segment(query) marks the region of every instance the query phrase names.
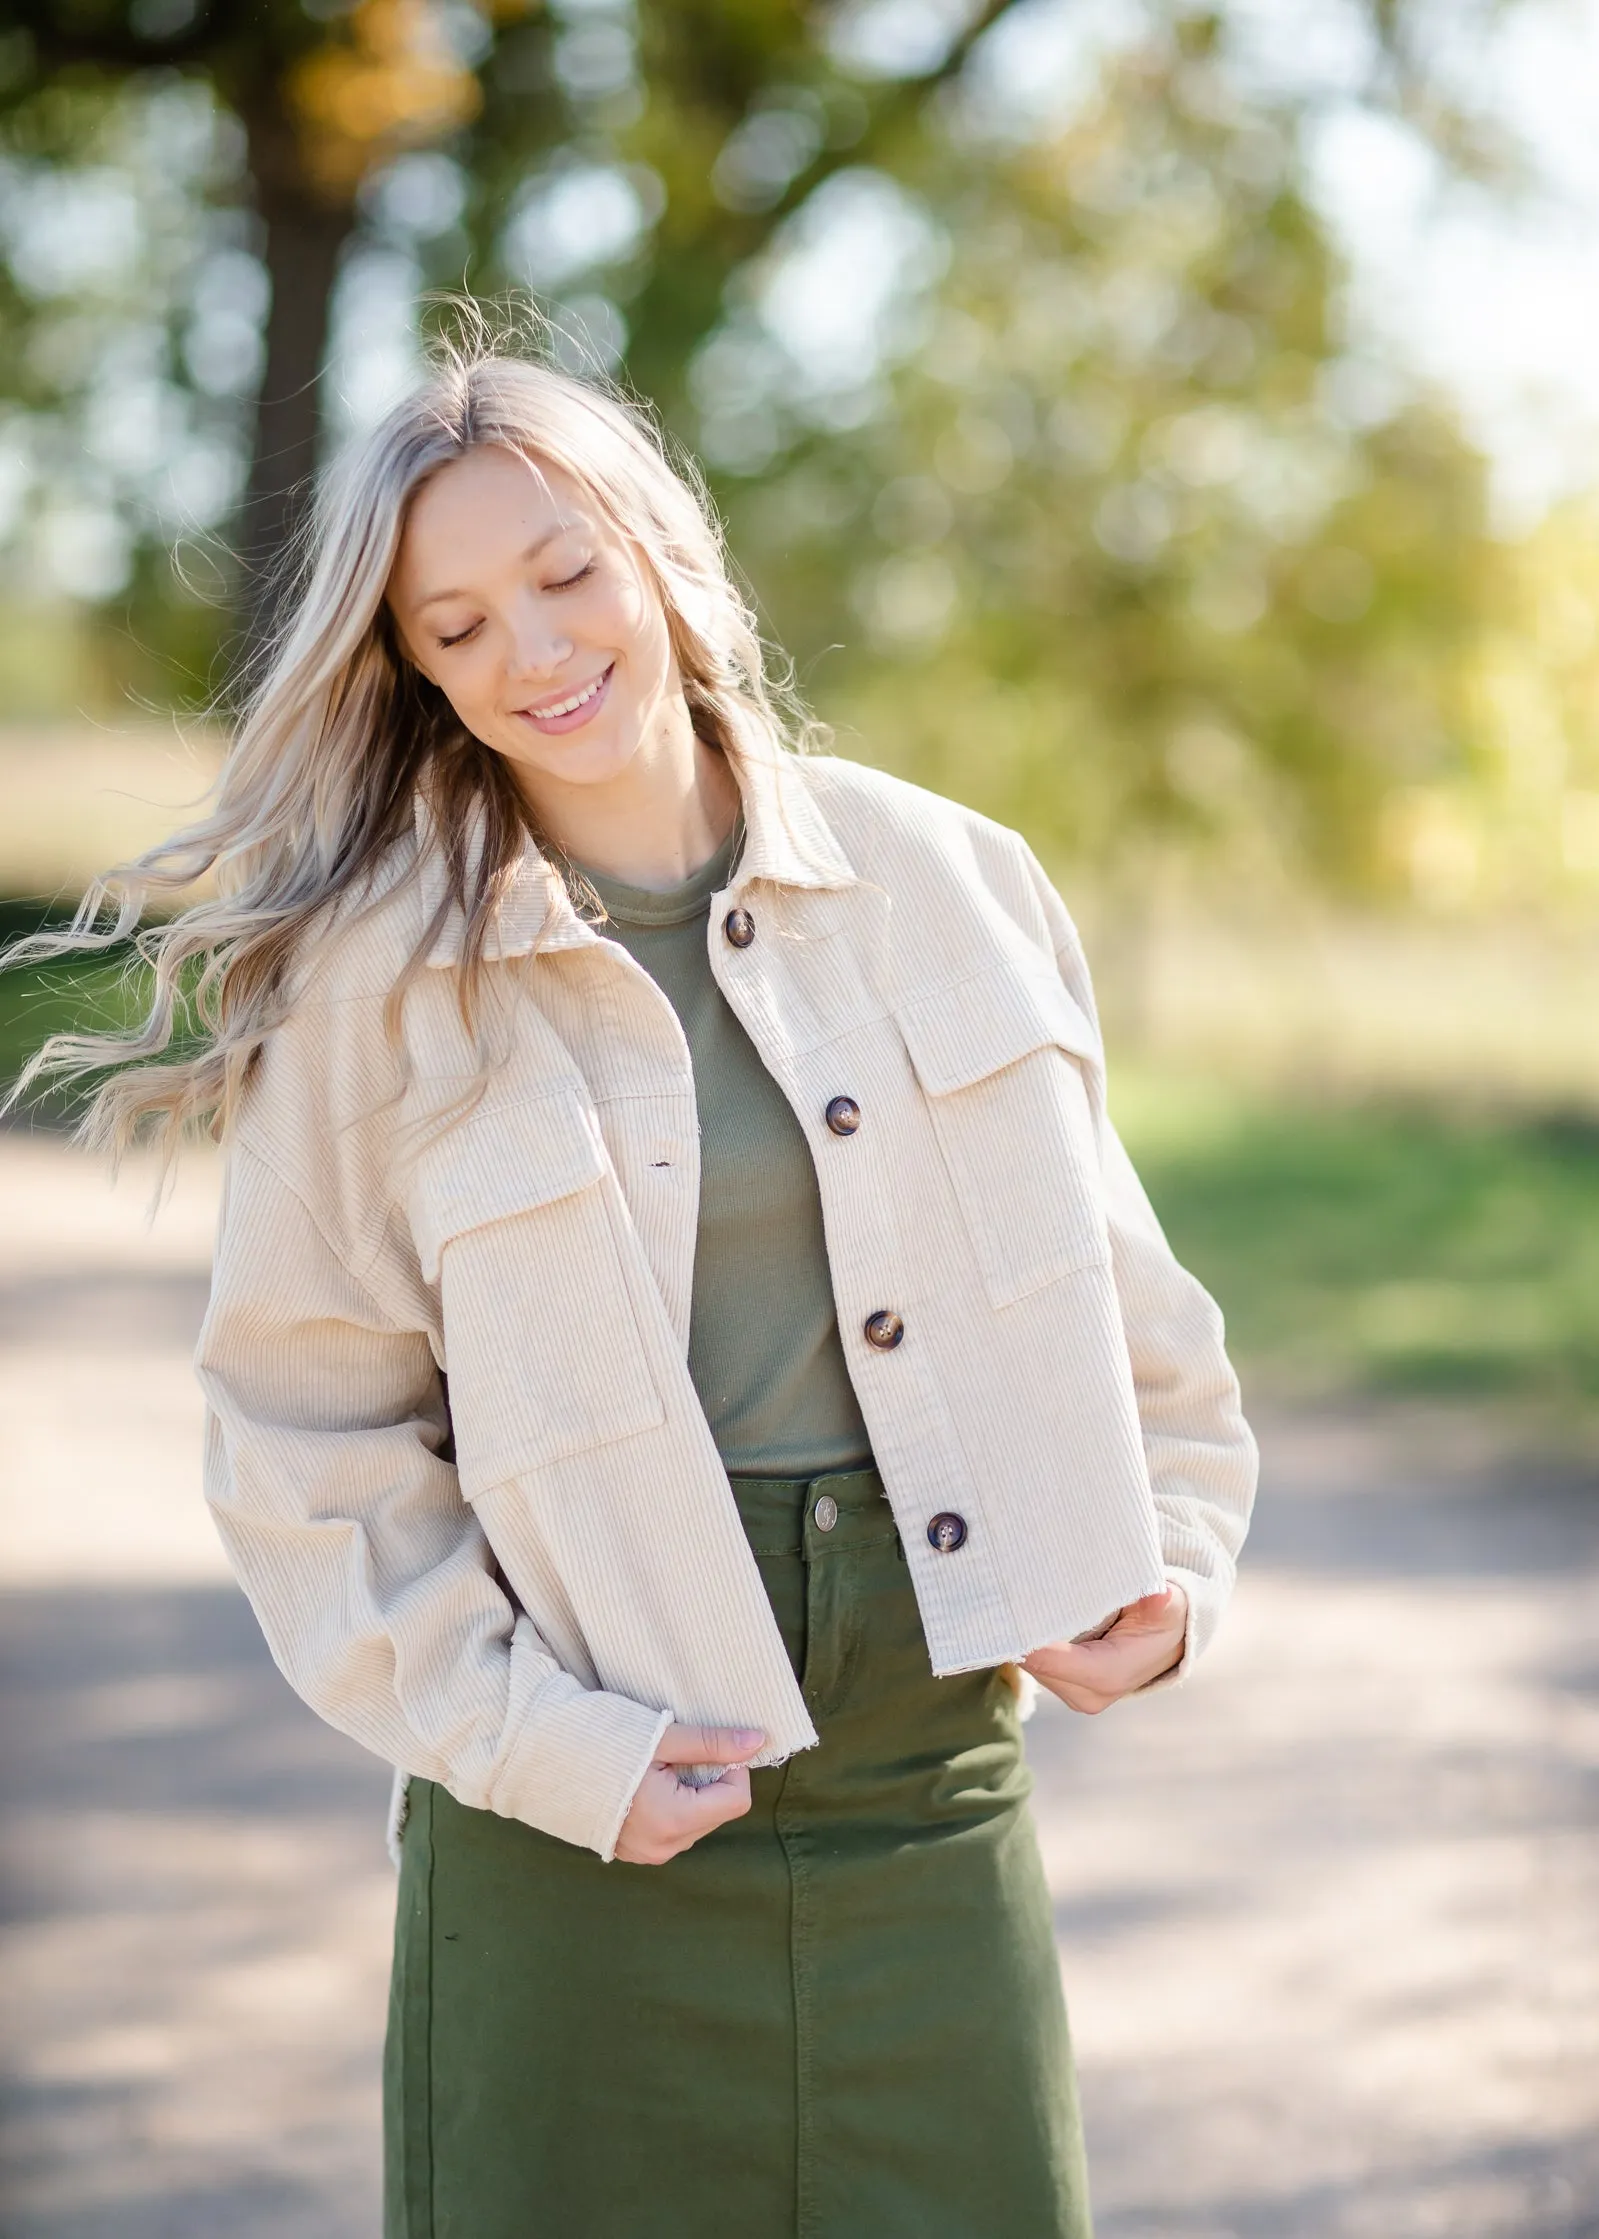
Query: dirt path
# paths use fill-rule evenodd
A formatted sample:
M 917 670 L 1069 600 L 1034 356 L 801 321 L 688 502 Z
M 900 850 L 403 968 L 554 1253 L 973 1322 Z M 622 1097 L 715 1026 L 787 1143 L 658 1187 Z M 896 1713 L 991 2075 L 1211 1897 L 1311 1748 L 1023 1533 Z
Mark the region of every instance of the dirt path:
M 1528 1463 L 1464 1418 L 1391 1414 L 1266 1424 L 1267 1488 L 1234 1617 L 1200 1684 L 1089 1724 L 1047 1706 L 1032 1730 L 1043 1828 L 1088 2105 L 1102 2239 L 1597 2239 L 1599 2204 L 1599 1487 L 1572 1470 Z M 0 1138 L 0 1393 L 10 1434 L 0 1493 L 3 1642 L 0 2007 L 4 2012 L 4 2239 L 372 2239 L 377 2229 L 376 2077 L 392 1884 L 380 1838 L 387 1775 L 305 1712 L 273 1672 L 199 1508 L 190 1346 L 203 1295 L 215 1173 L 198 1164 L 150 1234 L 137 1181 L 116 1194 L 58 1144 Z

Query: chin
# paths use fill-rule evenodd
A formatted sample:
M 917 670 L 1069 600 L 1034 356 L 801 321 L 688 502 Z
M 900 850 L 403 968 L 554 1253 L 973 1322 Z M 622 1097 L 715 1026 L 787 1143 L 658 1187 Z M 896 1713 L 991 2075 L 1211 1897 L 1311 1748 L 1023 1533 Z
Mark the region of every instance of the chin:
M 519 738 L 507 758 L 525 770 L 577 786 L 603 785 L 622 775 L 637 753 L 637 742 L 627 743 L 608 727 L 603 735 L 590 736 L 585 731 L 554 738 Z

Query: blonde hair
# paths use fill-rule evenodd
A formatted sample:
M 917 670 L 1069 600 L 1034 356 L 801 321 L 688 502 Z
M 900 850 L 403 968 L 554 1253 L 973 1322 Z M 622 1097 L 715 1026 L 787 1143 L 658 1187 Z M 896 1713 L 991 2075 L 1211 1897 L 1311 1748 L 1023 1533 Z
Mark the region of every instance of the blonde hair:
M 469 1026 L 476 1016 L 486 937 L 508 876 L 527 845 L 530 823 L 502 758 L 465 731 L 442 694 L 401 654 L 384 599 L 411 499 L 429 477 L 475 448 L 499 446 L 568 472 L 647 562 L 660 594 L 695 730 L 731 757 L 810 743 L 811 726 L 785 674 L 771 674 L 752 610 L 730 577 L 715 514 L 692 466 L 674 463 L 653 420 L 617 391 L 481 345 L 440 350 L 427 379 L 339 462 L 324 484 L 295 569 L 297 591 L 253 664 L 253 681 L 208 814 L 90 885 L 69 927 L 14 944 L 5 965 L 116 946 L 131 936 L 154 985 L 141 1024 L 125 1033 L 54 1035 L 29 1062 L 9 1101 L 43 1077 L 73 1080 L 108 1070 L 77 1130 L 83 1140 L 118 1153 L 137 1137 L 154 1140 L 169 1158 L 193 1127 L 225 1133 L 252 1062 L 288 1008 L 294 963 L 325 912 L 368 889 L 373 872 L 412 827 L 417 793 L 426 797 L 444 848 L 448 887 L 389 998 L 389 1032 L 397 1040 L 400 1005 L 449 911 L 465 915 L 458 993 Z M 146 910 L 174 900 L 209 876 L 215 893 L 137 932 Z M 200 1045 L 170 1054 L 179 1020 Z

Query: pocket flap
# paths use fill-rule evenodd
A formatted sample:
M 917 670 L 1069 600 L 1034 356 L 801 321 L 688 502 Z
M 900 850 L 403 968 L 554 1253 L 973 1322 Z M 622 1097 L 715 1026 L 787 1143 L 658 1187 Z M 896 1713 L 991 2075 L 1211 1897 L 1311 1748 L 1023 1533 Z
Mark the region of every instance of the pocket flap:
M 1037 973 L 1007 966 L 991 969 L 900 1007 L 895 1014 L 923 1091 L 935 1097 L 969 1086 L 1040 1049 L 1053 1046 L 1099 1065 L 1103 1048 L 1095 1026 L 1058 977 L 1041 962 Z
M 513 1104 L 491 1105 L 469 1114 L 427 1145 L 417 1159 L 410 1197 L 411 1224 L 425 1280 L 437 1281 L 443 1248 L 452 1238 L 568 1197 L 597 1183 L 607 1170 L 597 1124 L 575 1092 L 566 1088 Z

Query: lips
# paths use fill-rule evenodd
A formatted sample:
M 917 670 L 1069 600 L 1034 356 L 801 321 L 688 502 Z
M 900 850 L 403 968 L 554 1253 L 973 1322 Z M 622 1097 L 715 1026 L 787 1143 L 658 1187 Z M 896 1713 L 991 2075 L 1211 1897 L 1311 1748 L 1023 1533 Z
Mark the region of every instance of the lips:
M 612 661 L 601 674 L 561 698 L 516 711 L 518 716 L 546 735 L 558 734 L 578 728 L 591 719 L 605 700 L 615 665 Z

